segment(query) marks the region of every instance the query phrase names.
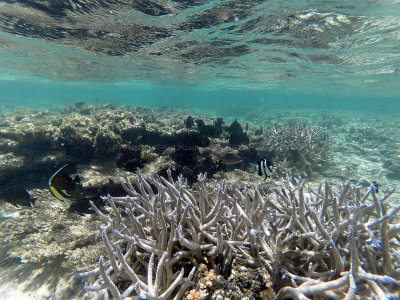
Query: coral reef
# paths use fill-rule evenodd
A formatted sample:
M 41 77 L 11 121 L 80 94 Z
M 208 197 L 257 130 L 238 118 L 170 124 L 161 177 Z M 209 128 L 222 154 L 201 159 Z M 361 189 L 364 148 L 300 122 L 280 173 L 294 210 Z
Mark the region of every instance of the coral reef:
M 209 118 L 198 114 L 191 116 L 182 111 L 171 111 L 166 108 L 154 110 L 138 107 L 122 107 L 110 105 L 94 106 L 78 102 L 74 105 L 70 105 L 59 111 L 25 112 L 12 116 L 1 115 L 0 120 L 0 153 L 1 159 L 0 184 L 14 184 L 13 178 L 28 178 L 27 183 L 33 189 L 58 167 L 67 163 L 72 167 L 90 164 L 94 161 L 112 161 L 114 170 L 118 168 L 131 172 L 139 168 L 146 172 L 165 174 L 166 168 L 172 168 L 175 177 L 179 174 L 183 174 L 191 184 L 195 182 L 198 174 L 205 171 L 210 179 L 218 172 L 227 172 L 236 169 L 246 170 L 249 163 L 268 157 L 276 167 L 277 178 L 289 171 L 293 174 L 311 177 L 315 172 L 320 173 L 324 164 L 328 161 L 332 139 L 321 139 L 320 134 L 325 132 L 323 128 L 303 124 L 277 125 L 256 132 L 246 124 L 246 131 L 236 119 L 227 127 L 223 118 Z M 213 153 L 220 153 L 223 148 L 226 153 L 237 151 L 243 163 L 232 168 L 221 168 L 217 160 L 213 159 Z
M 282 125 L 276 124 L 272 126 L 264 128 L 262 134 L 263 140 L 254 142 L 249 146 L 259 149 L 265 149 L 258 152 L 265 157 L 268 157 L 276 162 L 276 166 L 281 169 L 281 175 L 287 173 L 308 178 L 311 178 L 313 174 L 320 174 L 332 155 L 331 152 L 333 144 L 332 139 L 328 139 L 326 128 L 311 125 L 304 123 L 292 123 L 294 124 Z
M 224 228 L 218 223 L 223 211 L 223 191 L 221 186 L 216 192 L 216 197 L 214 205 L 207 200 L 211 199 L 206 190 L 206 176 L 200 176 L 197 188 L 203 197 L 198 204 L 194 195 L 188 191 L 187 186 L 182 177 L 174 183 L 169 170 L 169 181 L 161 177 L 157 178 L 153 177 L 146 181 L 140 173 L 136 179 L 136 187 L 138 191 L 127 181 L 125 187 L 130 196 L 124 197 L 106 197 L 106 200 L 113 209 L 112 217 L 103 214 L 93 204 L 93 208 L 108 224 L 102 231 L 101 235 L 106 246 L 109 260 L 104 263 L 102 256 L 99 261 L 99 268 L 80 275 L 86 279 L 87 290 L 99 292 L 98 296 L 107 294 L 106 288 L 111 291 L 114 298 L 119 299 L 129 295 L 135 291 L 142 297 L 166 299 L 174 292 L 176 299 L 180 299 L 186 289 L 192 284 L 191 280 L 199 263 L 206 261 L 221 272 L 228 268 L 232 258 L 233 244 L 223 241 Z M 158 268 L 154 271 L 155 281 L 153 282 L 153 266 L 156 259 Z M 109 236 L 110 233 L 115 243 L 111 244 Z M 157 188 L 158 194 L 154 193 L 153 188 Z M 146 279 L 141 278 L 147 274 Z M 175 290 L 179 285 L 179 291 Z
M 239 122 L 235 119 L 236 120 L 232 123 L 228 129 L 229 135 L 229 144 L 232 146 L 237 146 L 241 144 L 249 144 L 249 139 L 248 135 L 244 132 L 242 127 Z
M 397 119 L 384 120 L 341 116 L 339 120 L 325 116 L 299 118 L 261 114 L 257 124 L 250 118 L 248 128 L 233 119 L 211 118 L 198 114 L 164 108 L 152 110 L 140 107 L 94 106 L 80 102 L 57 111 L 24 111 L 9 115 L 0 114 L 0 194 L 9 186 L 24 187 L 37 200 L 34 207 L 14 207 L 7 203 L 0 203 L 0 237 L 4 242 L 0 252 L 0 276 L 8 284 L 14 284 L 25 291 L 47 288 L 51 297 L 70 299 L 82 297 L 82 286 L 70 280 L 71 273 L 89 272 L 84 280 L 92 289 L 104 288 L 90 293 L 86 297 L 115 293 L 112 281 L 121 295 L 128 294 L 133 282 L 118 254 L 117 245 L 127 263 L 141 281 L 134 288 L 143 295 L 162 294 L 171 287 L 169 298 L 183 295 L 184 299 L 225 298 L 273 299 L 278 293 L 280 299 L 328 298 L 352 297 L 356 284 L 359 298 L 394 297 L 398 294 L 398 236 L 397 211 L 398 195 L 384 190 L 385 186 L 397 184 L 399 177 L 399 128 Z M 104 200 L 109 204 L 99 212 L 104 216 L 88 215 L 88 201 L 63 203 L 51 197 L 46 188 L 49 176 L 66 162 L 70 174 L 79 174 L 85 190 L 113 196 Z M 274 162 L 274 176 L 260 186 L 251 184 L 261 180 L 245 166 L 265 156 Z M 121 193 L 120 184 L 123 175 L 130 176 L 140 167 L 143 174 L 133 180 L 136 184 Z M 317 187 L 313 184 L 322 177 L 329 180 L 351 178 L 351 182 L 335 186 L 324 183 Z M 248 142 L 231 144 L 230 123 L 235 131 L 248 138 Z M 287 173 L 300 175 L 312 181 L 310 189 L 302 180 L 287 177 L 279 183 L 279 178 Z M 373 181 L 377 181 L 381 191 L 377 194 L 367 188 Z M 104 249 L 112 251 L 119 273 L 112 268 L 109 252 Z M 97 234 L 96 221 L 105 230 L 105 238 Z M 101 255 L 105 278 L 111 281 L 103 281 L 99 261 Z M 207 180 L 203 174 L 197 183 L 198 174 L 204 173 L 220 182 Z M 134 226 L 134 218 L 138 221 L 144 233 Z M 172 245 L 171 251 L 164 248 L 165 240 Z M 147 272 L 150 261 L 153 265 L 151 277 Z M 165 274 L 171 275 L 172 280 L 164 282 Z M 151 200 L 149 208 L 142 198 Z
M 335 189 L 326 182 L 318 187 L 305 192 L 305 181 L 293 178 L 284 178 L 272 195 L 268 194 L 258 185 L 248 187 L 215 182 L 212 189 L 208 190 L 206 176 L 200 175 L 192 191 L 182 176 L 174 181 L 169 170 L 168 179 L 150 175 L 146 180 L 140 172 L 134 179 L 134 187 L 126 177 L 125 189 L 129 195 L 125 197 L 104 197 L 109 206 L 109 214 L 102 213 L 95 205 L 91 205 L 107 226 L 100 226 L 101 236 L 107 252 L 107 259 L 100 257 L 98 267 L 77 276 L 84 280 L 87 297 L 107 298 L 110 293 L 116 300 L 135 295 L 148 299 L 179 299 L 191 285 L 200 272 L 210 278 L 204 283 L 216 291 L 222 284 L 215 276 L 228 277 L 232 275 L 232 264 L 240 264 L 246 268 L 260 269 L 277 294 L 278 299 L 308 299 L 308 297 L 353 299 L 358 295 L 362 297 L 388 297 L 397 292 L 400 287 L 398 268 L 399 234 L 399 226 L 395 221 L 400 205 L 392 205 L 386 200 L 393 195 L 394 190 L 383 191 L 379 199 L 373 188 L 363 189 L 347 181 Z M 187 299 L 201 298 L 205 291 L 199 286 L 186 293 Z M 264 293 L 254 299 L 262 299 Z

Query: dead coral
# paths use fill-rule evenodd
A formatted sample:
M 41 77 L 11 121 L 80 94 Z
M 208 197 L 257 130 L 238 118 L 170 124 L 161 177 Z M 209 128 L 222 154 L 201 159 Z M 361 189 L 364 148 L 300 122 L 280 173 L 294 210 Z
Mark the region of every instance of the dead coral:
M 5 203 L 1 205 L 0 239 L 2 240 L 2 246 L 0 252 L 1 261 L 0 268 L 0 274 L 5 282 L 16 282 L 20 287 L 29 291 L 43 287 L 54 293 L 59 298 L 71 298 L 65 294 L 70 289 L 74 291 L 73 296 L 78 297 L 82 293 L 80 287 L 71 282 L 66 285 L 66 278 L 70 278 L 72 274 L 83 270 L 91 265 L 95 266 L 99 256 L 105 251 L 100 243 L 94 223 L 95 214 L 84 216 L 68 213 L 68 204 L 54 199 L 47 190 L 30 190 L 31 196 L 38 198 L 34 207 L 20 209 Z M 8 265 L 3 265 L 6 261 Z
M 241 264 L 233 263 L 230 276 L 226 278 L 221 275 L 217 275 L 214 269 L 208 269 L 205 264 L 199 264 L 198 273 L 195 279 L 196 282 L 195 287 L 185 293 L 184 300 L 197 299 L 256 299 L 271 300 L 276 298 L 276 295 L 272 289 L 269 275 L 265 271 L 263 268 L 247 268 Z

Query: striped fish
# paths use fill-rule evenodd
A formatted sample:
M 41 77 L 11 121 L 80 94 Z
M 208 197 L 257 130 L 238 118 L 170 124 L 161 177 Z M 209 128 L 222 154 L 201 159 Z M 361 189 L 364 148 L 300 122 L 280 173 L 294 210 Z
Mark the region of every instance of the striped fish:
M 263 159 L 258 161 L 257 160 L 257 165 L 258 175 L 261 176 L 265 176 L 264 180 L 265 180 L 270 177 L 271 177 L 273 168 L 271 162 L 267 159 Z

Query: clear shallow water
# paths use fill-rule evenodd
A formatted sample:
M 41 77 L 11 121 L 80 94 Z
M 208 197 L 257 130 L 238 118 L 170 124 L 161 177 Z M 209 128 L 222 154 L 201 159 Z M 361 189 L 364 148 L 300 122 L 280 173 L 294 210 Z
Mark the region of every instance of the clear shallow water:
M 13 98 L 34 104 L 51 97 L 51 102 L 66 101 L 69 94 L 78 94 L 89 101 L 103 94 L 104 101 L 121 101 L 128 103 L 145 98 L 144 103 L 160 98 L 160 102 L 187 100 L 187 94 L 197 98 L 198 92 L 210 92 L 208 98 L 214 98 L 216 94 L 222 95 L 226 90 L 245 95 L 246 100 L 257 97 L 262 92 L 264 98 L 273 97 L 278 100 L 297 97 L 300 102 L 310 97 L 326 103 L 345 97 L 353 97 L 352 101 L 372 97 L 379 101 L 399 97 L 400 39 L 400 5 L 398 1 L 281 1 L 70 1 L 56 3 L 48 1 L 1 1 L 0 6 L 0 52 L 1 88 L 7 91 L 0 96 L 1 103 Z M 29 100 L 25 98 L 24 89 L 31 96 Z M 221 96 L 229 103 L 230 97 Z M 67 93 L 54 91 L 68 89 Z
M 260 0 L 214 1 L 199 0 L 177 1 L 87 1 L 69 0 L 62 1 L 0 1 L 0 112 L 12 112 L 16 109 L 52 109 L 82 101 L 88 104 L 103 104 L 108 103 L 155 108 L 164 106 L 191 111 L 197 111 L 209 116 L 223 116 L 228 125 L 236 118 L 243 124 L 249 121 L 251 130 L 281 122 L 304 121 L 329 127 L 330 139 L 335 142 L 334 157 L 323 174 L 332 182 L 349 177 L 369 182 L 376 179 L 383 188 L 398 186 L 400 181 L 398 162 L 399 157 L 400 75 L 400 1 L 264 1 Z M 11 293 L 4 298 L 13 299 L 11 285 L 15 279 L 17 290 L 23 282 L 28 285 L 27 290 L 40 294 L 39 287 L 45 280 L 32 287 L 29 279 L 17 281 L 13 276 L 0 291 Z M 42 190 L 38 202 L 56 203 L 47 190 Z M 26 264 L 27 274 L 37 267 Z M 15 208 L 1 204 L 3 209 L 9 211 Z M 52 287 L 45 294 L 51 295 L 56 289 Z M 2 270 L 3 274 L 9 274 L 6 264 Z M 0 249 L 6 257 L 8 249 Z M 42 180 L 45 184 L 49 177 L 43 176 Z

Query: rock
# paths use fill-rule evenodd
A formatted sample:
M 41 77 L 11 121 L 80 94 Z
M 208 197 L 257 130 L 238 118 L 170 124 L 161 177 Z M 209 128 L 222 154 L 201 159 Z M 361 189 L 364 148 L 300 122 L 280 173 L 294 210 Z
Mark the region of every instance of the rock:
M 188 129 L 192 128 L 194 125 L 194 120 L 192 116 L 188 116 L 185 121 L 185 127 Z

